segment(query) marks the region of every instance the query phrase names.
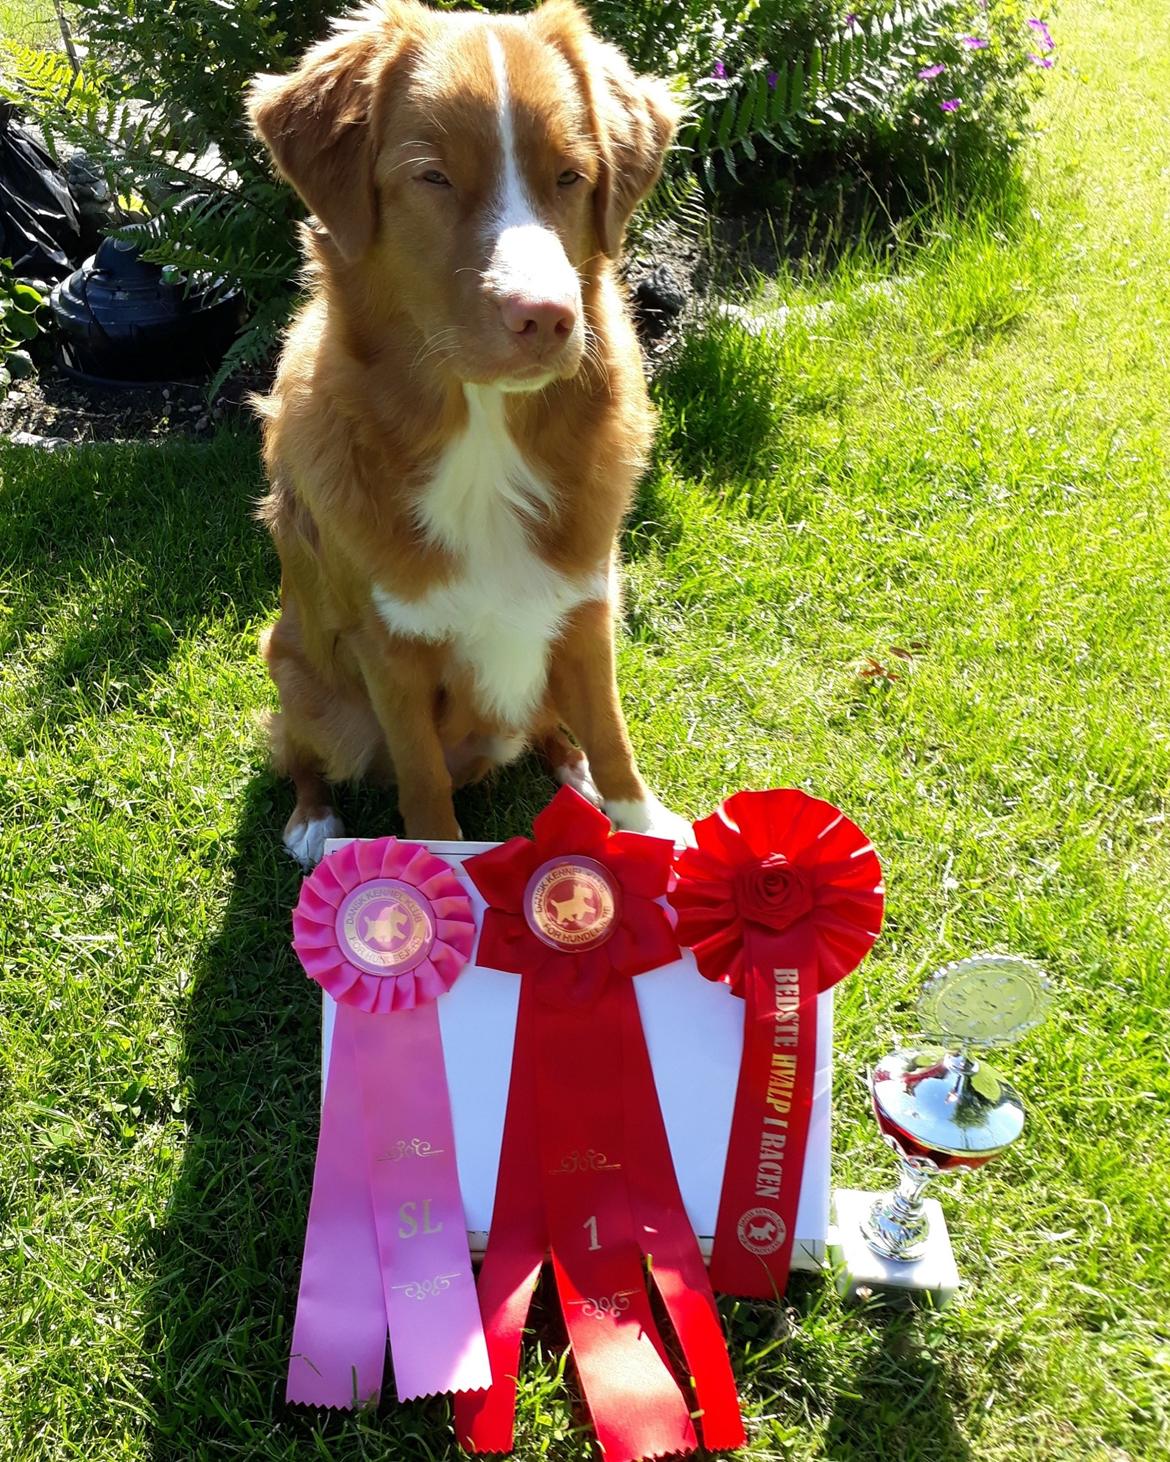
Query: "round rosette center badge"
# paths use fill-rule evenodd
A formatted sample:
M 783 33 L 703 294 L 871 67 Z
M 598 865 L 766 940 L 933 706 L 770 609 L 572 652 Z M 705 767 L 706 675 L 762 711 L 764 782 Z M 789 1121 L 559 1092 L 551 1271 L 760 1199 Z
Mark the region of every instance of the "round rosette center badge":
M 617 926 L 620 914 L 620 895 L 616 882 L 606 867 L 591 859 L 576 855 L 551 859 L 538 867 L 528 881 L 523 902 L 524 915 L 530 929 L 546 945 L 564 952 L 580 952 L 597 947 L 609 939 Z
M 305 882 L 294 916 L 294 946 L 304 968 L 334 999 L 375 1014 L 408 1009 L 435 999 L 447 990 L 470 958 L 476 932 L 470 899 L 449 864 L 419 845 L 384 837 L 370 842 L 353 842 L 328 855 Z
M 338 940 L 354 963 L 371 974 L 384 975 L 406 972 L 416 967 L 431 952 L 435 937 L 435 927 L 429 900 L 398 880 L 380 880 L 361 885 L 349 893 L 338 910 L 336 928 Z

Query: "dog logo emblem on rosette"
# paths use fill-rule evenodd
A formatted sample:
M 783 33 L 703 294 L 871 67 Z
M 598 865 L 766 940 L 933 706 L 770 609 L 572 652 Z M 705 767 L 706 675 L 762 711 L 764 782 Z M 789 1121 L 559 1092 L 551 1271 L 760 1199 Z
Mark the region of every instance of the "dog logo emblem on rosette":
M 590 859 L 578 857 L 573 859 L 553 858 L 536 870 L 529 881 L 525 899 L 526 916 L 534 933 L 552 948 L 565 950 L 586 949 L 604 942 L 608 937 L 620 912 L 620 892 L 605 868 Z

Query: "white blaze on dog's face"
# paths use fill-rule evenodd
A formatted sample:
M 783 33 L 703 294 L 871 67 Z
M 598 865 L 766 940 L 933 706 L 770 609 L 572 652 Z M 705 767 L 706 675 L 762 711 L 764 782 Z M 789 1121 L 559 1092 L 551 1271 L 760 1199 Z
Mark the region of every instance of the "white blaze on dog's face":
M 419 365 L 465 382 L 529 391 L 576 373 L 586 347 L 588 292 L 601 258 L 616 255 L 629 214 L 656 181 L 678 112 L 662 84 L 635 77 L 617 51 L 594 38 L 583 15 L 570 0 L 553 0 L 528 19 L 434 12 L 411 2 L 370 6 L 307 56 L 293 76 L 258 81 L 250 101 L 253 120 L 278 162 L 375 300 L 410 317 L 422 337 Z
M 541 375 L 570 375 L 578 366 L 585 346 L 580 277 L 566 250 L 590 232 L 581 228 L 580 199 L 596 181 L 597 155 L 586 128 L 574 78 L 563 59 L 546 54 L 541 61 L 562 71 L 568 118 L 562 118 L 559 146 L 554 132 L 536 139 L 527 156 L 520 151 L 519 108 L 514 106 L 505 51 L 499 35 L 489 32 L 487 38 L 495 85 L 499 153 L 495 189 L 486 223 L 486 242 L 490 253 L 482 282 L 487 301 L 499 305 L 501 318 L 517 349 L 533 357 L 531 378 L 508 374 L 507 383 L 542 385 Z M 568 165 L 556 174 L 552 206 L 542 210 L 533 197 L 556 162 L 568 159 Z
M 407 66 L 401 84 L 390 83 L 386 125 L 376 173 L 383 219 L 374 252 L 441 356 L 464 381 L 532 388 L 577 371 L 585 347 L 581 276 L 595 250 L 590 204 L 600 165 L 577 79 L 565 58 L 523 25 L 462 20 L 441 30 Z

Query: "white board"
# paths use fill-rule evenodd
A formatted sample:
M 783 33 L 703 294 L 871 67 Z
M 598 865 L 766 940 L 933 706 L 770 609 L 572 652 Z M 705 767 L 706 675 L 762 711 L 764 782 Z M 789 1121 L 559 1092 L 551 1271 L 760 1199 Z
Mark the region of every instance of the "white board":
M 744 1002 L 699 974 L 690 951 L 681 960 L 637 977 L 634 984 L 679 1185 L 687 1213 L 705 1256 L 709 1256 L 716 1220 L 743 1038 Z M 437 1003 L 451 1098 L 459 1177 L 473 1252 L 483 1252 L 490 1223 L 506 1105 L 519 992 L 519 977 L 470 963 Z M 814 1096 L 791 1267 L 814 1270 L 823 1262 L 829 1219 L 832 1028 L 832 991 L 819 996 Z M 423 844 L 458 869 L 463 859 L 497 844 L 435 841 Z M 322 1091 L 327 1080 L 335 1002 L 323 993 Z M 479 924 L 485 904 L 469 878 L 465 885 Z M 329 840 L 329 853 L 352 840 Z

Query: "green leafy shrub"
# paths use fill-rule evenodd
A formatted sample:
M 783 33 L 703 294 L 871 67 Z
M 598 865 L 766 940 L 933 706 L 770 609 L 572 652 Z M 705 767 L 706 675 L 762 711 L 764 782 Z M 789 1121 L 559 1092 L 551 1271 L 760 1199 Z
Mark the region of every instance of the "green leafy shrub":
M 16 352 L 24 352 L 40 333 L 43 321 L 44 299 L 37 289 L 13 277 L 11 260 L 0 260 L 0 396 L 4 395 L 13 376 L 14 356 Z
M 724 44 L 708 75 L 695 78 L 696 108 L 680 139 L 712 191 L 733 192 L 742 182 L 753 186 L 756 205 L 769 201 L 769 180 L 798 170 L 823 176 L 850 170 L 916 183 L 948 173 L 972 176 L 984 163 L 1009 158 L 1024 135 L 1030 102 L 1041 72 L 1053 64 L 1051 36 L 1041 21 L 1026 16 L 1017 0 L 889 0 L 831 26 L 809 49 L 786 53 L 757 25 Z
M 763 207 L 781 201 L 794 182 L 853 174 L 903 182 L 1006 157 L 1023 132 L 1031 80 L 1050 62 L 1048 32 L 1029 31 L 1021 0 L 912 0 L 874 0 L 851 15 L 825 0 L 595 0 L 589 7 L 597 29 L 620 45 L 638 68 L 673 76 L 692 104 L 656 205 L 658 213 L 690 207 L 699 181 L 709 193 Z M 253 74 L 287 68 L 325 30 L 338 0 L 166 0 L 74 0 L 75 25 L 88 50 L 84 73 L 78 78 L 62 55 L 8 46 L 8 72 L 43 124 L 50 141 L 81 145 L 105 171 L 112 195 L 126 208 L 152 217 L 151 258 L 240 283 L 252 309 L 252 327 L 234 347 L 221 375 L 268 352 L 285 316 L 297 267 L 294 226 L 303 211 L 291 190 L 278 183 L 245 121 L 241 99 Z M 505 12 L 532 8 L 525 0 L 489 0 L 475 8 Z

